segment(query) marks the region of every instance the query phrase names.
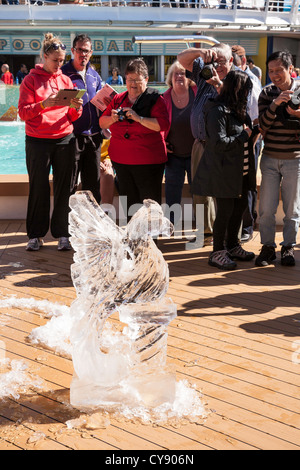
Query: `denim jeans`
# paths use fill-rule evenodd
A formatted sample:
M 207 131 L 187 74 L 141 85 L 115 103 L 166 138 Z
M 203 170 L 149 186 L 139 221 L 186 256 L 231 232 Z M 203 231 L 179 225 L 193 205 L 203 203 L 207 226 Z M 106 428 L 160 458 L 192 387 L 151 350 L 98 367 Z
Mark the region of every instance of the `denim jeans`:
M 191 157 L 179 157 L 175 155 L 168 154 L 168 160 L 166 164 L 165 171 L 165 192 L 166 202 L 170 207 L 174 204 L 181 204 L 182 192 L 186 174 L 188 179 L 188 183 L 191 184 Z
M 300 210 L 300 159 L 287 160 L 283 160 L 271 158 L 262 155 L 260 167 L 261 167 L 262 179 L 260 192 L 259 211 L 259 225 L 262 244 L 276 247 L 275 239 L 276 225 L 276 214 L 279 203 L 280 188 L 281 192 L 284 215 L 283 224 L 283 240 L 281 245 L 288 246 L 294 246 L 296 243 L 296 239 L 299 226 Z

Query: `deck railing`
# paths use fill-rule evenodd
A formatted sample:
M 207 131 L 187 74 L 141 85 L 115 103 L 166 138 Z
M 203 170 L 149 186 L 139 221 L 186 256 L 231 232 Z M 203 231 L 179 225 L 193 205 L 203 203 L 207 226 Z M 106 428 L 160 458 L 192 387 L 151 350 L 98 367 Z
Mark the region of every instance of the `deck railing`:
M 6 3 L 8 5 L 19 5 L 24 4 L 29 6 L 34 5 L 42 6 L 55 5 L 65 5 L 78 4 L 97 7 L 121 7 L 133 6 L 150 7 L 188 8 L 209 9 L 248 9 L 272 12 L 278 11 L 279 12 L 300 11 L 300 0 L 95 0 L 91 1 L 79 0 L 74 2 L 73 0 L 2 0 L 2 5 Z

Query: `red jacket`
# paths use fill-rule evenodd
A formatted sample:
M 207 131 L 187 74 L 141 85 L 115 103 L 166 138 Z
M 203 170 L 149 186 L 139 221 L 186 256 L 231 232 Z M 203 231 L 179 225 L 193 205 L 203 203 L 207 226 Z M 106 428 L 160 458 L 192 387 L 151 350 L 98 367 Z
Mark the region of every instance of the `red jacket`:
M 13 85 L 13 76 L 11 72 L 7 71 L 2 75 L 1 80 L 7 85 Z
M 111 136 L 109 148 L 109 156 L 113 162 L 132 165 L 155 164 L 160 164 L 167 161 L 166 145 L 163 137 L 164 133 L 169 127 L 169 122 L 167 109 L 163 97 L 160 95 L 158 99 L 151 109 L 151 117 L 155 117 L 160 125 L 161 131 L 159 132 L 151 130 L 137 122 L 119 121 L 110 126 Z M 115 95 L 103 114 L 104 115 L 111 116 L 111 109 L 117 109 L 122 101 L 122 107 L 131 107 L 132 103 L 128 100 L 128 97 L 123 100 L 127 92 Z M 129 138 L 124 137 L 128 134 Z
M 172 119 L 172 99 L 171 95 L 172 87 L 169 87 L 167 91 L 163 93 L 163 96 L 165 101 L 169 116 L 169 119 L 170 125 L 168 129 L 165 133 L 165 138 L 167 139 L 168 134 L 170 130 Z M 195 85 L 191 87 L 193 91 L 195 96 L 196 96 L 197 90 L 197 85 L 196 87 Z
M 51 94 L 56 93 L 61 89 L 68 89 L 73 88 L 73 84 L 70 78 L 63 74 L 61 70 L 53 74 L 48 73 L 44 70 L 42 65 L 36 65 L 24 79 L 20 86 L 20 92 L 18 110 L 20 118 L 25 121 L 25 133 L 29 136 L 41 138 L 50 138 L 55 139 L 63 137 L 73 132 L 73 126 L 72 122 L 80 117 L 82 110 L 78 111 L 74 108 L 70 108 L 67 106 L 60 107 L 56 106 L 43 109 L 40 103 L 49 97 Z

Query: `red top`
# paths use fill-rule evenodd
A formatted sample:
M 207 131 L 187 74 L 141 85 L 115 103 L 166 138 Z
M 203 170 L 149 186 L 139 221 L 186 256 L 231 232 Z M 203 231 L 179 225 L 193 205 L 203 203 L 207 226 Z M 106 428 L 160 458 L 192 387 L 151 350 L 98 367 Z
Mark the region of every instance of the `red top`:
M 1 80 L 7 85 L 13 85 L 13 76 L 11 72 L 7 71 L 2 75 Z
M 39 138 L 57 139 L 67 136 L 73 132 L 73 126 L 72 122 L 79 118 L 83 109 L 78 111 L 74 108 L 66 106 L 59 106 L 49 107 L 42 109 L 40 103 L 49 97 L 51 94 L 56 93 L 61 89 L 67 89 L 74 88 L 73 84 L 70 78 L 62 73 L 60 69 L 56 73 L 52 74 L 45 71 L 42 65 L 36 65 L 24 79 L 20 86 L 20 92 L 18 108 L 20 118 L 25 121 L 25 131 L 26 135 Z
M 167 108 L 163 97 L 160 95 L 156 102 L 151 109 L 151 116 L 156 118 L 161 128 L 160 132 L 151 130 L 137 122 L 119 121 L 110 126 L 111 136 L 109 148 L 109 155 L 111 160 L 119 163 L 132 165 L 155 164 L 160 164 L 167 161 L 167 156 L 166 147 L 164 139 L 164 133 L 169 127 L 169 120 Z M 128 100 L 127 91 L 116 95 L 103 113 L 104 116 L 111 116 L 111 109 L 117 109 L 122 101 L 121 107 L 132 107 L 132 103 Z M 123 137 L 126 135 L 130 136 L 127 138 Z

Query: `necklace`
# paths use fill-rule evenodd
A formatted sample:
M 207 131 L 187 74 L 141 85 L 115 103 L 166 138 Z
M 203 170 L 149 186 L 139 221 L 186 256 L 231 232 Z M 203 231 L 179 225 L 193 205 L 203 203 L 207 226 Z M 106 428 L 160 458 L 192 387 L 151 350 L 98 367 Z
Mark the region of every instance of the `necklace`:
M 174 101 L 179 104 L 182 105 L 182 103 L 186 103 L 188 101 L 189 97 L 189 90 L 187 90 L 187 94 L 186 92 L 182 97 L 179 98 L 173 88 L 172 90 L 172 95 L 173 101 Z

